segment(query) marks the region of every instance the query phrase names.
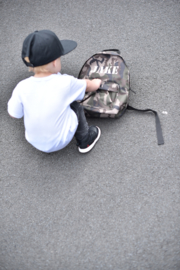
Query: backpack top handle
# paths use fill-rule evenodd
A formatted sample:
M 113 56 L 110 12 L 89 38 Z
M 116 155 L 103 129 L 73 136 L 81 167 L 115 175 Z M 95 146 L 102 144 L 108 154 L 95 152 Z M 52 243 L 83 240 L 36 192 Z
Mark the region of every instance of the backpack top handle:
M 101 51 L 104 52 L 108 52 L 106 51 L 117 52 L 115 53 L 120 54 L 120 50 L 116 49 L 108 49 Z

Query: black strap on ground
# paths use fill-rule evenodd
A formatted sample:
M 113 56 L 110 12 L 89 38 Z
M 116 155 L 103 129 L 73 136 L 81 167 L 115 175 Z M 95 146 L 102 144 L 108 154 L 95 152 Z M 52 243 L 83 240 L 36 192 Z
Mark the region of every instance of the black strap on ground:
M 158 145 L 160 145 L 164 144 L 164 141 L 162 133 L 161 125 L 160 124 L 160 120 L 157 112 L 151 109 L 147 109 L 141 110 L 142 109 L 137 109 L 128 105 L 127 108 L 129 110 L 134 110 L 140 112 L 153 112 L 155 115 L 156 125 L 156 129 L 157 137 Z

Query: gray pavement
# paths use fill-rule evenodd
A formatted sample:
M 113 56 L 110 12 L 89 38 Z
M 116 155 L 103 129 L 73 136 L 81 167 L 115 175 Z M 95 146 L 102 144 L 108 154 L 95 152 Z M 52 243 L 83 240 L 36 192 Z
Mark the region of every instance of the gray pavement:
M 0 150 L 1 156 L 0 179 L 0 270 L 91 270 L 97 269 L 110 270 L 180 270 L 180 122 L 180 86 L 180 0 L 174 0 L 56 0 L 40 1 L 30 0 L 0 0 L 0 57 L 1 61 L 0 92 Z M 62 39 L 75 39 L 78 43 L 77 49 L 62 59 L 62 72 L 77 76 L 82 65 L 91 55 L 103 49 L 119 48 L 130 69 L 132 89 L 136 90 L 136 95 L 131 93 L 130 104 L 141 109 L 148 107 L 158 111 L 161 121 L 165 144 L 159 147 L 156 141 L 155 124 L 154 115 L 128 112 L 119 120 L 108 120 L 90 119 L 89 124 L 99 125 L 102 131 L 102 136 L 96 147 L 88 155 L 81 155 L 77 150 L 74 139 L 66 148 L 57 153 L 47 154 L 40 152 L 27 143 L 24 137 L 23 119 L 17 120 L 8 117 L 6 107 L 13 89 L 19 81 L 30 76 L 20 57 L 23 39 L 30 33 L 42 29 L 51 29 Z

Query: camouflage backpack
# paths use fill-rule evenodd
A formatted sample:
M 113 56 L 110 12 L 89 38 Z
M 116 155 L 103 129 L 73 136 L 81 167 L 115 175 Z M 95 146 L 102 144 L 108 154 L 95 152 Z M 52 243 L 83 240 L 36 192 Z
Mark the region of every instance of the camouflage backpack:
M 142 112 L 152 112 L 155 114 L 156 122 L 156 128 L 157 134 L 158 144 L 164 144 L 160 122 L 157 112 L 153 110 L 149 109 L 141 110 L 134 108 L 129 105 L 129 94 L 131 90 L 130 85 L 130 73 L 128 68 L 124 60 L 120 54 L 120 51 L 115 49 L 108 49 L 110 50 L 105 50 L 99 53 L 95 54 L 86 61 L 81 70 L 77 78 L 84 79 L 91 79 L 98 78 L 102 80 L 102 83 L 99 89 L 93 93 L 91 92 L 86 93 L 84 98 L 81 102 L 87 116 L 91 117 L 114 118 L 118 118 L 123 115 L 127 108 L 129 110 L 134 110 Z

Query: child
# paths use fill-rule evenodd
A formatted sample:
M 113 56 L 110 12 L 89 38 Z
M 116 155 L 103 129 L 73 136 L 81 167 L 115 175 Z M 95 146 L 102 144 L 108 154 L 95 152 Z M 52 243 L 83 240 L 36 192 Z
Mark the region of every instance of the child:
M 100 138 L 101 132 L 99 127 L 92 126 L 88 126 L 83 109 L 77 101 L 83 99 L 85 92 L 95 91 L 100 87 L 101 79 L 87 80 L 81 80 L 68 75 L 63 75 L 60 73 L 61 67 L 60 57 L 68 53 L 76 48 L 77 43 L 70 40 L 64 40 L 60 41 L 53 31 L 45 30 L 41 30 L 30 34 L 24 41 L 22 51 L 22 60 L 34 73 L 34 75 L 20 82 L 13 91 L 12 96 L 8 103 L 8 113 L 15 118 L 20 118 L 24 116 L 25 132 L 25 136 L 28 142 L 41 151 L 49 153 L 63 149 L 71 140 L 75 134 L 79 152 L 84 153 L 89 152 Z

